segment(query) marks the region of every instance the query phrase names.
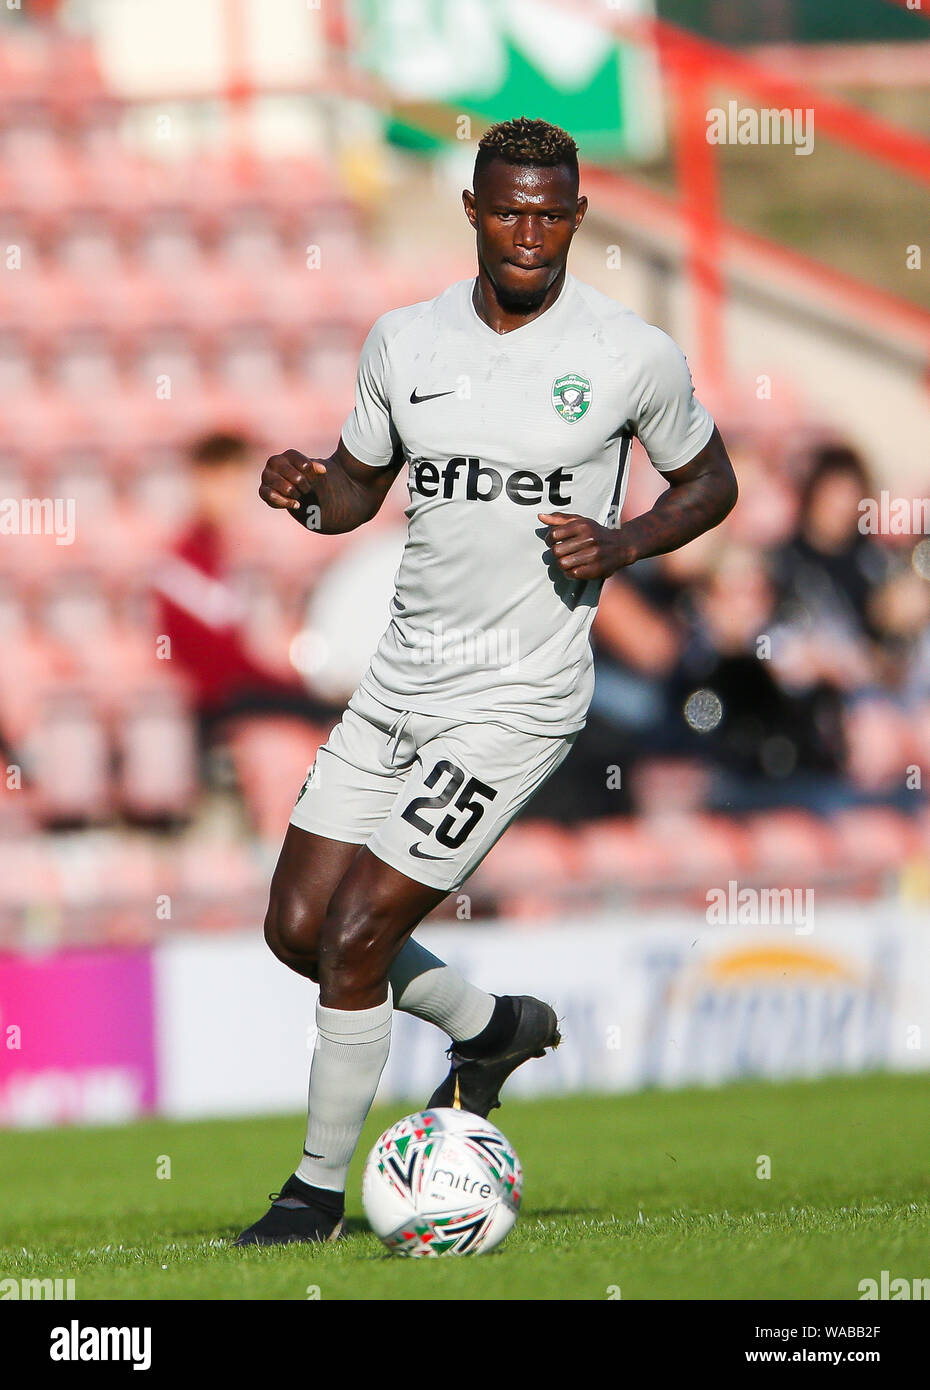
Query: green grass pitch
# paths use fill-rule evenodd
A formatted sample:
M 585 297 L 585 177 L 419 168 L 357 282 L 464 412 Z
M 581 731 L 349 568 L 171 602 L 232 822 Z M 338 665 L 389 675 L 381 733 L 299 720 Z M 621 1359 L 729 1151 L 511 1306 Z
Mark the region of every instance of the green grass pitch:
M 873 1075 L 816 1082 L 738 1084 L 723 1088 L 508 1103 L 494 1115 L 522 1158 L 526 1176 L 522 1217 L 504 1244 L 490 1256 L 411 1261 L 388 1256 L 366 1226 L 359 1197 L 362 1160 L 380 1130 L 405 1113 L 403 1105 L 372 1112 L 349 1178 L 349 1239 L 332 1246 L 235 1251 L 228 1242 L 266 1208 L 265 1193 L 282 1185 L 301 1149 L 303 1117 L 186 1123 L 152 1120 L 127 1127 L 8 1133 L 0 1137 L 0 1277 L 74 1277 L 77 1299 L 574 1299 L 730 1299 L 858 1299 L 861 1278 L 926 1278 L 930 1245 L 930 1076 Z M 771 1161 L 771 1178 L 757 1177 L 763 1154 Z

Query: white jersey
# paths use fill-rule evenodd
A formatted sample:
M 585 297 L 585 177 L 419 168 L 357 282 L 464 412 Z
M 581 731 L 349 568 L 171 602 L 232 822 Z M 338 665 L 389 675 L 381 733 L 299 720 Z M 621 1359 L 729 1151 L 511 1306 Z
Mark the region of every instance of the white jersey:
M 609 525 L 619 525 L 632 437 L 637 435 L 658 471 L 671 471 L 692 460 L 712 436 L 713 419 L 695 397 L 687 362 L 673 340 L 620 304 L 567 274 L 559 298 L 536 319 L 500 335 L 480 318 L 473 304 L 474 279 L 456 283 L 434 299 L 386 313 L 376 321 L 362 349 L 354 408 L 341 433 L 346 448 L 365 465 L 384 467 L 400 444 L 408 465 L 407 541 L 395 582 L 392 617 L 360 686 L 390 708 L 455 717 L 463 722 L 496 721 L 530 733 L 567 734 L 583 727 L 593 688 L 593 662 L 588 637 L 602 582 L 571 581 L 553 563 L 537 513 L 575 513 Z

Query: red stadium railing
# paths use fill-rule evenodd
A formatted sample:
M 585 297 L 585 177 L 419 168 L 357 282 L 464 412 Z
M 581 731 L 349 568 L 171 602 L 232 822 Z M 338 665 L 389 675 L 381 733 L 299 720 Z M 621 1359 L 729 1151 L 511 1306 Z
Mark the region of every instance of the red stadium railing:
M 863 157 L 925 185 L 930 184 L 930 141 L 823 91 L 783 76 L 761 63 L 663 20 L 620 16 L 595 1 L 561 0 L 566 12 L 608 29 L 621 39 L 656 52 L 672 104 L 677 196 L 665 201 L 665 210 L 678 218 L 684 231 L 686 269 L 695 308 L 695 354 L 703 384 L 711 391 L 723 385 L 728 371 L 723 315 L 726 292 L 724 270 L 729 250 L 750 251 L 757 263 L 767 260 L 774 277 L 803 281 L 806 291 L 834 308 L 840 302 L 853 317 L 874 325 L 877 319 L 897 332 L 902 326 L 909 341 L 917 345 L 930 371 L 930 315 L 908 301 L 763 238 L 743 232 L 722 215 L 717 150 L 706 138 L 711 89 L 722 84 L 751 93 L 754 98 L 778 108 L 814 108 L 817 129 Z M 363 90 L 376 105 L 391 107 L 398 99 L 379 83 L 365 79 L 344 60 L 341 70 L 333 66 L 329 80 L 338 88 L 344 82 L 355 96 Z M 601 168 L 596 171 L 603 188 L 627 191 L 636 186 L 646 196 L 656 196 L 631 172 L 620 174 Z M 330 6 L 330 42 L 346 58 L 347 33 L 342 5 Z
M 686 230 L 687 264 L 696 310 L 696 349 L 703 376 L 714 386 L 721 383 L 726 373 L 722 316 L 725 289 L 722 278 L 721 251 L 724 242 L 740 238 L 738 232 L 721 214 L 716 148 L 705 139 L 711 88 L 721 84 L 744 91 L 777 108 L 814 108 L 817 129 L 858 153 L 925 185 L 930 184 L 930 142 L 847 102 L 767 69 L 764 65 L 662 20 L 624 18 L 597 10 L 600 21 L 621 39 L 655 49 L 673 101 L 679 212 Z M 848 294 L 850 308 L 857 314 L 879 306 L 892 316 L 910 318 L 924 339 L 930 369 L 930 315 L 895 297 L 837 274 L 809 257 L 790 256 L 796 269 L 803 264 L 807 282 L 828 297 Z M 785 251 L 770 242 L 774 260 L 784 263 Z M 763 239 L 755 238 L 757 249 L 762 249 Z

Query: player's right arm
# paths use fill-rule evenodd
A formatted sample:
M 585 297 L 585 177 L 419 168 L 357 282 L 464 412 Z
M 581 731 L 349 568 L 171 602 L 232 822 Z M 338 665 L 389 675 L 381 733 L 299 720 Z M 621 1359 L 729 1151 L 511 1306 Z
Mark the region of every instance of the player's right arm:
M 411 310 L 407 309 L 383 314 L 374 324 L 362 348 L 356 384 L 354 409 L 345 422 L 336 451 L 328 460 L 311 459 L 292 449 L 267 460 L 258 493 L 269 506 L 289 509 L 303 525 L 329 535 L 353 530 L 375 516 L 404 462 L 404 452 L 391 415 L 388 349 L 392 338 Z
M 389 464 L 379 468 L 365 464 L 355 457 L 340 439 L 337 449 L 327 460 L 309 458 L 293 448 L 268 458 L 262 473 L 259 495 L 271 508 L 290 510 L 303 525 L 324 534 L 349 532 L 375 517 L 403 463 L 403 451 L 397 448 Z

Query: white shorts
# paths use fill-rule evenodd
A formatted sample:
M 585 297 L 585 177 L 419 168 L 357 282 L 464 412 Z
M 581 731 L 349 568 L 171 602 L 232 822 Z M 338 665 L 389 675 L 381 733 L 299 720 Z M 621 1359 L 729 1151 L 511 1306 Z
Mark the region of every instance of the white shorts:
M 362 689 L 352 695 L 343 718 L 321 748 L 297 800 L 289 823 L 330 839 L 367 846 L 372 853 L 411 879 L 447 891 L 459 886 L 482 860 L 513 819 L 570 752 L 578 733 L 550 736 L 525 733 L 496 722 L 464 723 L 456 719 L 388 708 Z

